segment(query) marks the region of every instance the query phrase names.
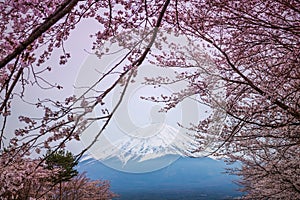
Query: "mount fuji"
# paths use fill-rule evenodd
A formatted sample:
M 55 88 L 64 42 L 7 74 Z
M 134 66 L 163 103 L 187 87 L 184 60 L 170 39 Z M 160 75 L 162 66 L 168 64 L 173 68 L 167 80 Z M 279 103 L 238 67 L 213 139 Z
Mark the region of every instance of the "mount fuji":
M 82 172 L 86 171 L 89 178 L 96 179 L 102 179 L 111 181 L 111 190 L 120 195 L 120 200 L 182 200 L 186 199 L 190 200 L 213 199 L 217 200 L 224 199 L 233 199 L 242 195 L 238 190 L 239 186 L 233 183 L 238 177 L 224 173 L 227 166 L 223 160 L 218 160 L 208 157 L 204 157 L 204 152 L 191 156 L 190 151 L 197 145 L 192 137 L 164 124 L 160 125 L 154 124 L 152 128 L 151 125 L 114 138 L 110 140 L 104 137 L 100 140 L 102 143 L 92 147 L 90 154 L 82 158 L 78 166 L 78 171 Z M 233 167 L 240 167 L 236 163 Z
M 183 199 L 193 200 L 212 199 L 210 200 L 233 199 L 239 197 L 243 194 L 238 191 L 239 186 L 232 182 L 239 179 L 238 177 L 230 175 L 224 173 L 226 167 L 229 167 L 221 160 L 217 160 L 206 157 L 200 158 L 178 157 L 175 155 L 165 155 L 165 156 L 151 160 L 153 162 L 145 161 L 140 162 L 130 159 L 126 165 L 137 165 L 142 164 L 143 166 L 154 165 L 158 163 L 172 160 L 173 162 L 166 166 L 157 170 L 143 173 L 130 173 L 113 168 L 102 162 L 86 156 L 78 165 L 78 171 L 83 172 L 87 172 L 87 176 L 93 179 L 109 180 L 111 184 L 111 190 L 121 196 L 116 199 L 125 200 L 172 200 L 185 200 Z M 122 162 L 115 157 L 109 159 L 110 164 L 114 163 L 114 166 L 123 166 Z
M 113 158 L 117 158 L 121 161 L 123 166 L 128 165 L 128 162 L 133 161 L 141 163 L 146 162 L 157 159 L 163 157 L 167 155 L 172 155 L 176 157 L 202 157 L 206 154 L 203 152 L 195 153 L 191 154 L 191 151 L 194 150 L 197 145 L 197 143 L 194 137 L 165 124 L 152 124 L 146 127 L 137 129 L 129 134 L 118 135 L 117 139 L 109 140 L 104 137 L 99 140 L 102 141 L 107 141 L 100 143 L 102 144 L 91 148 L 91 156 L 97 160 L 100 160 L 106 162 Z

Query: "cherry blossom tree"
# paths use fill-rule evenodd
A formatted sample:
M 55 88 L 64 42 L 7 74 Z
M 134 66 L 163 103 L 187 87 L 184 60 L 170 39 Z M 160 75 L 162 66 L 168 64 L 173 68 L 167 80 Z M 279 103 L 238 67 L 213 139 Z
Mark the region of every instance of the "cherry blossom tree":
M 68 180 L 65 170 L 65 166 L 52 169 L 45 165 L 40 165 L 42 159 L 36 159 L 24 158 L 21 156 L 15 156 L 13 157 L 7 153 L 3 153 L 0 158 L 0 198 L 5 200 L 8 199 L 51 199 L 89 199 L 108 200 L 118 196 L 110 191 L 110 185 L 108 181 L 92 180 L 86 177 L 85 173 L 72 173 L 72 177 Z M 55 183 L 50 177 L 64 177 L 64 182 L 60 182 L 60 184 Z M 62 176 L 62 169 L 64 173 Z
M 203 5 L 200 16 L 206 16 L 202 19 L 196 16 L 196 12 L 190 15 L 196 17 L 189 21 L 201 20 L 205 22 L 202 27 L 203 31 L 199 30 L 200 24 L 194 24 L 188 30 L 193 34 L 198 35 L 217 49 L 215 63 L 224 82 L 225 96 L 226 105 L 221 105 L 227 114 L 227 121 L 221 134 L 218 153 L 227 155 L 232 161 L 241 161 L 243 168 L 232 172 L 242 176 L 241 183 L 248 194 L 245 198 L 254 199 L 272 198 L 277 199 L 286 198 L 299 199 L 299 156 L 299 121 L 300 117 L 299 102 L 299 35 L 299 1 L 217 1 L 210 4 Z M 200 142 L 208 136 L 199 134 Z M 201 123 L 196 128 L 198 132 L 205 124 Z M 204 89 L 201 85 L 199 89 Z
M 43 197 L 42 193 L 47 193 L 52 186 L 51 182 L 46 181 L 51 173 L 54 175 L 59 172 L 56 170 L 49 170 L 39 165 L 40 160 L 34 160 L 20 156 L 13 156 L 8 153 L 2 153 L 0 159 L 0 170 L 1 174 L 0 181 L 0 199 L 24 199 L 35 198 L 37 199 Z
M 77 140 L 91 124 L 99 121 L 103 122 L 98 134 L 80 155 L 93 145 L 110 121 L 122 99 L 128 85 L 133 79 L 139 67 L 145 60 L 163 67 L 171 67 L 178 72 L 175 80 L 171 80 L 166 77 L 149 77 L 146 83 L 156 85 L 169 84 L 173 82 L 186 81 L 189 87 L 170 96 L 153 97 L 145 99 L 166 103 L 165 110 L 170 110 L 185 98 L 197 95 L 196 101 L 211 107 L 214 111 L 209 118 L 187 128 L 189 132 L 194 132 L 199 145 L 195 152 L 205 150 L 210 143 L 211 153 L 217 156 L 226 156 L 230 162 L 240 161 L 243 168 L 230 171 L 241 176 L 241 183 L 247 193 L 245 197 L 250 199 L 281 198 L 299 199 L 300 192 L 299 151 L 299 121 L 300 117 L 299 104 L 299 71 L 300 3 L 295 0 L 240 0 L 228 1 L 224 0 L 156 1 L 115 0 L 99 1 L 60 0 L 39 2 L 22 0 L 0 2 L 2 12 L 0 26 L 1 49 L 0 60 L 0 100 L 1 123 L 0 142 L 1 158 L 6 167 L 2 167 L 3 173 L 10 173 L 15 159 L 24 159 L 35 152 L 39 154 L 46 149 L 58 150 L 63 149 L 68 141 Z M 45 64 L 55 50 L 61 51 L 59 63 L 63 66 L 73 55 L 64 45 L 72 30 L 85 18 L 94 19 L 100 26 L 99 31 L 93 35 L 94 41 L 92 49 L 99 58 L 109 50 L 100 51 L 106 42 L 116 43 L 128 50 L 128 54 L 106 72 L 101 73 L 97 82 L 91 86 L 80 96 L 65 97 L 64 101 L 51 98 L 37 99 L 33 102 L 26 102 L 27 91 L 32 84 L 43 90 L 49 88 L 61 90 L 62 86 L 45 80 L 45 74 L 51 73 L 52 67 Z M 17 118 L 24 126 L 16 128 L 13 135 L 7 127 L 8 121 L 15 120 L 13 110 L 18 101 L 24 101 L 28 107 L 39 109 L 43 116 L 35 117 L 23 115 Z M 106 98 L 119 83 L 123 84 L 123 91 L 117 104 L 110 109 L 106 104 Z M 167 42 L 166 35 L 171 32 L 188 37 L 188 47 Z M 96 90 L 96 86 L 109 78 L 111 84 L 100 91 Z M 103 115 L 95 117 L 88 115 L 97 107 L 103 110 Z M 217 116 L 222 117 L 224 124 L 214 124 Z M 92 90 L 97 92 L 93 97 L 87 94 Z M 36 170 L 43 164 L 43 160 L 37 164 Z M 170 48 L 166 50 L 162 48 L 163 43 Z M 115 79 L 111 78 L 111 74 L 119 74 Z M 211 92 L 210 88 L 214 88 L 216 92 Z M 134 32 L 136 37 L 129 36 Z M 216 112 L 224 113 L 216 116 Z
M 57 187 L 53 188 L 51 192 L 50 192 L 46 195 L 46 199 L 60 199 L 60 194 L 64 195 L 62 199 L 76 199 L 89 200 L 87 199 L 96 200 L 106 200 L 111 199 L 115 197 L 117 197 L 117 195 L 113 193 L 109 190 L 110 186 L 110 185 L 108 181 L 92 180 L 86 177 L 87 176 L 83 173 L 73 177 L 70 181 L 62 183 L 62 190 Z

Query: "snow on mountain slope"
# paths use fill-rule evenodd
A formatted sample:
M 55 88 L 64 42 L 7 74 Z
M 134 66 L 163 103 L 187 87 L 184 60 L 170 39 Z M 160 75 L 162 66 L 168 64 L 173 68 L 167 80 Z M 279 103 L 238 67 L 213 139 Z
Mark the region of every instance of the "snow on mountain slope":
M 191 155 L 190 151 L 196 143 L 191 136 L 181 133 L 176 129 L 170 126 L 166 125 L 159 126 L 159 130 L 155 131 L 153 127 L 148 127 L 151 132 L 156 132 L 156 134 L 151 135 L 144 128 L 142 133 L 137 131 L 133 134 L 137 137 L 131 136 L 133 135 L 125 137 L 112 141 L 112 145 L 108 145 L 105 149 L 102 149 L 103 153 L 95 155 L 93 156 L 99 160 L 106 160 L 115 157 L 119 158 L 125 165 L 129 160 L 136 160 L 140 162 L 161 157 L 165 155 L 192 156 Z

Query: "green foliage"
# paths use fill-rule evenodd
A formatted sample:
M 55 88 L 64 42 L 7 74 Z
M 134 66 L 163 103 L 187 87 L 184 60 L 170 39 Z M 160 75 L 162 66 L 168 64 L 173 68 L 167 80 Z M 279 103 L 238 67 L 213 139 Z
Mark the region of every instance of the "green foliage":
M 63 150 L 61 150 L 56 152 L 48 151 L 45 157 L 46 161 L 46 168 L 51 170 L 58 169 L 59 171 L 58 175 L 52 176 L 50 180 L 54 183 L 59 183 L 63 182 L 68 181 L 72 178 L 78 175 L 78 171 L 74 168 L 78 163 L 75 158 L 72 154 L 71 152 L 67 152 Z

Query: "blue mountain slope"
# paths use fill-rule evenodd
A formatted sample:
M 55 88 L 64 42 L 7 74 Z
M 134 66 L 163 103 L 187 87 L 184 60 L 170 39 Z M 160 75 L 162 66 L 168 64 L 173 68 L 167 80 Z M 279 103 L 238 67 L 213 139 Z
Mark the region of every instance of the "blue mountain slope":
M 78 170 L 81 172 L 86 171 L 88 176 L 93 179 L 102 179 L 109 180 L 111 183 L 112 191 L 119 194 L 121 200 L 132 200 L 136 199 L 145 200 L 173 199 L 171 200 L 187 199 L 191 200 L 195 199 L 230 199 L 241 195 L 241 193 L 237 191 L 238 187 L 232 181 L 237 179 L 237 177 L 226 174 L 223 173 L 228 166 L 222 161 L 214 160 L 210 158 L 180 158 L 170 165 L 162 169 L 152 172 L 138 174 L 122 172 L 108 167 L 98 161 L 90 159 L 79 163 Z M 113 159 L 110 161 L 118 163 L 117 159 Z M 130 164 L 139 164 L 138 162 Z

